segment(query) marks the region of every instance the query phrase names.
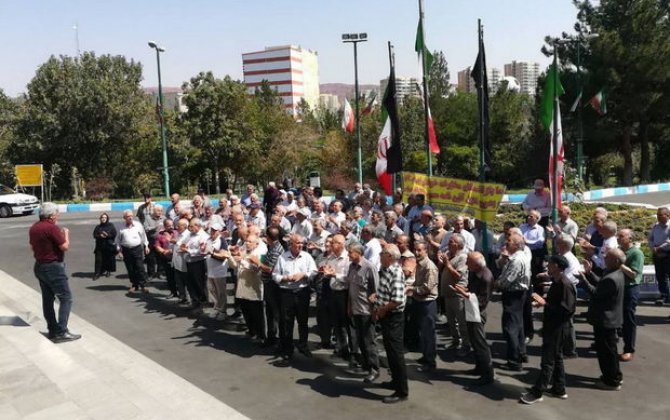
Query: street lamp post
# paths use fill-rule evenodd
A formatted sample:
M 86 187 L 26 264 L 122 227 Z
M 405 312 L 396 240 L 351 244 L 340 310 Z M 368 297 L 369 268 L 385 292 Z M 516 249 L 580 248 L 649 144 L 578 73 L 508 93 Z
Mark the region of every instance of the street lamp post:
M 583 143 L 584 139 L 583 130 L 582 105 L 583 83 L 581 73 L 581 46 L 583 41 L 587 41 L 598 37 L 598 33 L 591 33 L 584 36 L 581 35 L 577 38 L 557 40 L 557 43 L 562 44 L 576 44 L 577 52 L 576 68 L 577 74 L 578 92 L 579 90 L 577 101 L 577 124 L 578 132 L 576 152 L 577 178 L 580 183 L 584 180 L 584 164 Z
M 346 34 L 342 34 L 342 41 L 346 43 L 353 43 L 354 49 L 354 61 L 355 83 L 355 119 L 356 127 L 357 149 L 358 177 L 358 182 L 362 184 L 363 180 L 362 171 L 362 151 L 360 131 L 359 93 L 358 73 L 357 56 L 357 44 L 360 42 L 367 42 L 367 33 L 348 33 Z
M 160 133 L 162 146 L 163 173 L 164 183 L 164 192 L 168 198 L 170 195 L 170 189 L 169 184 L 170 184 L 168 164 L 167 146 L 163 113 L 163 99 L 160 60 L 160 53 L 165 52 L 165 48 L 158 46 L 153 40 L 148 42 L 149 47 L 156 50 L 158 78 L 158 84 L 159 114 Z

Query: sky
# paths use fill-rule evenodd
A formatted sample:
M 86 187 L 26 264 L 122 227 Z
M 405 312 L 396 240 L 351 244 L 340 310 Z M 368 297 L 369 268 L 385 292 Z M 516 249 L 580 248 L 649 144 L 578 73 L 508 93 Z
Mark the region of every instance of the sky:
M 418 16 L 418 0 L 244 0 L 0 0 L 0 87 L 9 97 L 23 93 L 39 65 L 53 55 L 77 55 L 77 34 L 80 50 L 104 54 L 121 55 L 142 63 L 144 67 L 143 87 L 157 86 L 156 53 L 146 43 L 152 39 L 167 50 L 160 56 L 163 86 L 178 86 L 200 72 L 211 70 L 218 77 L 242 78 L 241 53 L 261 50 L 268 46 L 292 44 L 318 51 L 321 83 L 354 83 L 353 46 L 341 43 L 341 33 L 367 32 L 369 40 L 358 47 L 359 81 L 364 84 L 376 84 L 388 75 L 387 40 L 395 46 L 397 76 L 417 76 L 419 68 L 414 46 Z M 570 33 L 576 19 L 576 11 L 571 0 L 425 0 L 425 22 L 426 44 L 430 49 L 444 51 L 454 84 L 457 72 L 473 64 L 477 54 L 477 18 L 482 19 L 488 67 L 503 68 L 504 64 L 515 60 L 540 62 L 542 70 L 550 61 L 539 52 L 545 35 L 559 36 L 563 31 Z

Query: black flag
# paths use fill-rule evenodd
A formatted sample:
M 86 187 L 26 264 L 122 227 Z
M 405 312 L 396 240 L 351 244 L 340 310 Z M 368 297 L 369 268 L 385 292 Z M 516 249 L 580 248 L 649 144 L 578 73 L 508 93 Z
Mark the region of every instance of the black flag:
M 471 76 L 475 82 L 478 96 L 479 121 L 480 125 L 479 131 L 480 135 L 480 146 L 483 156 L 482 169 L 486 172 L 491 171 L 491 153 L 489 139 L 489 93 L 485 54 L 482 29 L 480 24 L 479 29 L 479 49 L 477 59 L 471 73 Z
M 383 107 L 387 114 L 390 122 L 391 134 L 391 140 L 387 152 L 387 167 L 386 172 L 393 174 L 403 171 L 403 164 L 401 142 L 401 137 L 396 98 L 396 82 L 394 65 L 392 63 L 389 76 L 387 88 L 382 101 Z

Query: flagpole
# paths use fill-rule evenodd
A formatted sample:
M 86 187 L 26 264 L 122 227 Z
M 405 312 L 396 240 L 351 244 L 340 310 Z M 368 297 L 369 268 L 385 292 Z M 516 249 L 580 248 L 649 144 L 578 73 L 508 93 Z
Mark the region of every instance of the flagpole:
M 387 41 L 388 47 L 389 61 L 390 69 L 394 69 L 395 62 L 394 57 L 393 47 L 390 41 Z M 396 172 L 391 174 L 392 180 L 392 195 L 394 195 L 397 187 L 397 176 Z M 395 83 L 395 79 L 394 81 L 389 80 L 388 83 Z M 395 102 L 395 98 L 394 96 L 394 100 Z
M 423 82 L 423 99 L 424 105 L 425 127 L 424 133 L 425 137 L 427 158 L 428 165 L 427 174 L 429 177 L 433 175 L 432 168 L 432 156 L 429 137 L 429 123 L 428 82 L 428 78 L 426 66 L 426 56 L 425 51 L 422 51 L 421 56 L 421 62 L 423 77 L 422 84 Z M 419 7 L 421 34 L 425 46 L 424 14 L 423 5 L 423 0 L 419 0 Z
M 558 162 L 558 114 L 559 110 L 558 95 L 558 78 L 559 76 L 557 62 L 558 61 L 557 56 L 558 43 L 554 43 L 553 66 L 553 98 L 554 106 L 553 110 L 552 141 L 553 154 L 552 158 L 553 164 L 552 172 L 550 175 L 552 178 L 552 211 L 551 215 L 552 219 L 552 224 L 555 225 L 557 221 L 558 180 L 557 172 Z
M 484 96 L 484 83 L 489 83 L 485 76 L 485 70 L 483 60 L 483 31 L 481 23 L 481 19 L 478 19 L 478 44 L 479 78 L 481 82 L 478 88 L 479 102 L 479 129 L 480 151 L 480 175 L 479 173 L 480 182 L 486 182 L 486 168 L 485 147 L 486 143 L 485 122 L 485 105 Z M 482 250 L 487 262 L 489 262 L 489 247 L 488 240 L 487 223 L 482 220 Z

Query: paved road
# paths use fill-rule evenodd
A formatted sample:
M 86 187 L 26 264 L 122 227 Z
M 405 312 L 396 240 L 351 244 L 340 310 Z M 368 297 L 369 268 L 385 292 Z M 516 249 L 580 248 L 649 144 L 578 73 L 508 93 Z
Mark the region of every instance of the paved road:
M 670 192 L 665 192 L 643 193 L 644 194 L 629 195 L 610 197 L 596 200 L 600 202 L 625 203 L 635 203 L 646 204 L 654 206 L 665 206 L 670 204 Z
M 66 258 L 75 300 L 75 313 L 244 414 L 254 419 L 294 418 L 331 420 L 364 416 L 394 419 L 481 418 L 582 419 L 588 417 L 603 418 L 615 415 L 620 418 L 651 419 L 665 418 L 670 410 L 667 394 L 670 365 L 667 361 L 670 344 L 668 316 L 670 309 L 644 305 L 640 308 L 637 357 L 634 362 L 623 366 L 625 381 L 624 392 L 606 392 L 592 389 L 599 372 L 595 355 L 586 351 L 592 336 L 591 329 L 580 319 L 577 325 L 581 358 L 567 361 L 569 402 L 548 398 L 542 403 L 528 408 L 517 403 L 518 395 L 537 377 L 539 362 L 539 339 L 529 348 L 530 362 L 525 372 L 512 374 L 499 370 L 500 383 L 480 388 L 471 387 L 471 379 L 461 373 L 473 366 L 453 359 L 449 353 L 441 350 L 437 373 L 428 376 L 418 373 L 414 361 L 419 355 L 408 354 L 411 400 L 398 406 L 389 407 L 378 402 L 388 391 L 362 384 L 361 376 L 347 374 L 343 366 L 323 351 L 316 351 L 312 361 L 297 355 L 295 367 L 287 368 L 274 367 L 272 357 L 253 347 L 242 334 L 219 325 L 200 325 L 162 297 L 167 294 L 161 281 L 152 283 L 152 294 L 140 297 L 126 297 L 128 283 L 122 263 L 116 276 L 92 282 L 92 233 L 97 214 L 63 214 L 61 224 L 71 229 L 72 247 Z M 32 272 L 32 260 L 27 242 L 27 231 L 35 216 L 0 219 L 0 268 L 32 287 L 37 288 Z M 500 304 L 492 303 L 488 328 L 496 362 L 500 362 L 504 351 L 500 327 Z M 449 342 L 441 330 L 439 343 Z M 120 220 L 120 214 L 112 214 L 112 220 Z M 314 343 L 318 339 L 313 335 L 309 338 Z

